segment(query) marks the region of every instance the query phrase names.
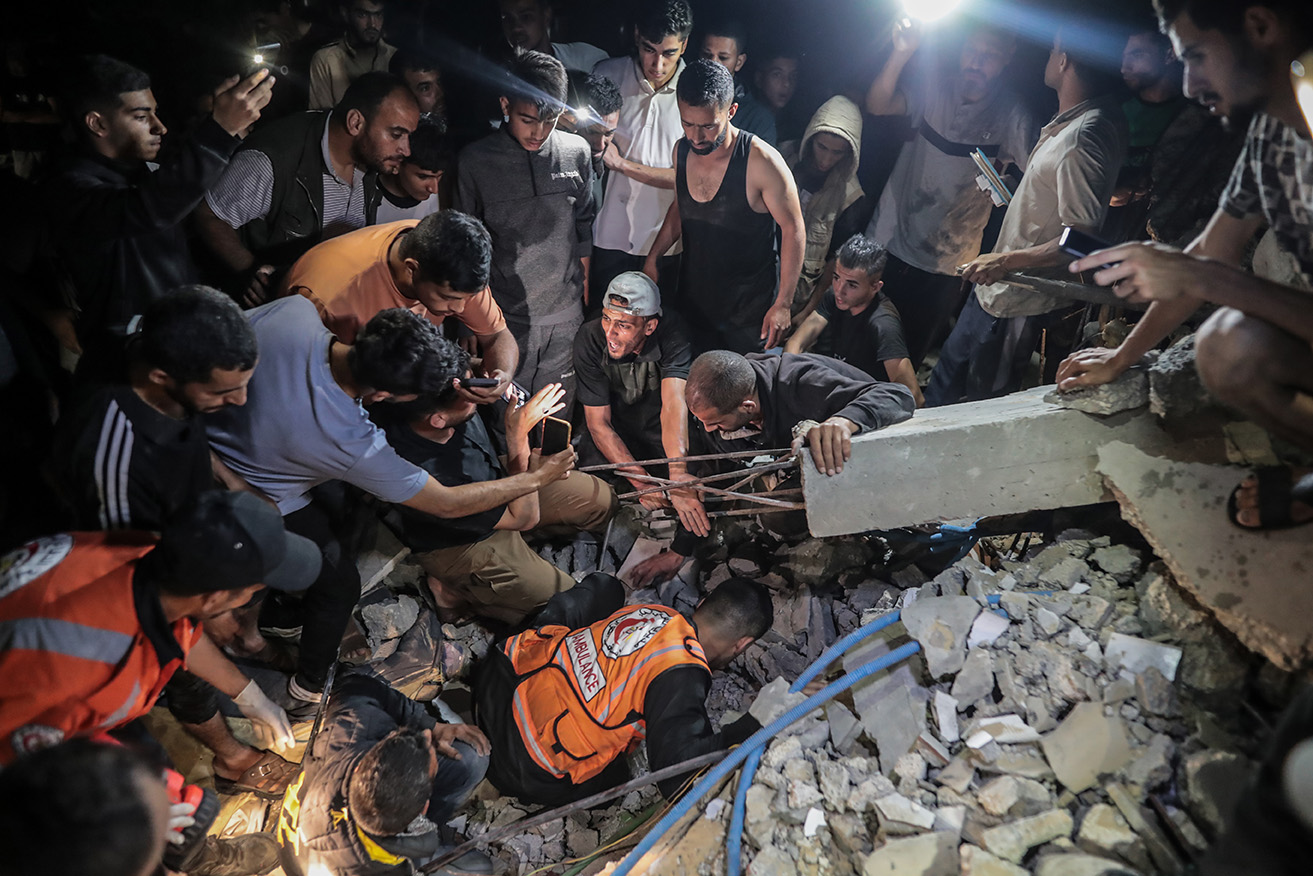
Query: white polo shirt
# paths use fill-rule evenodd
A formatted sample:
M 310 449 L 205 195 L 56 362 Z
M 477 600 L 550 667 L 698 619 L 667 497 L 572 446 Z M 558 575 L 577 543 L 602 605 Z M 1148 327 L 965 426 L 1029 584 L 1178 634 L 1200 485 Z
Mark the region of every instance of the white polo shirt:
M 674 144 L 683 137 L 676 97 L 676 86 L 685 65 L 681 58 L 675 74 L 661 90 L 655 91 L 644 77 L 636 58 L 626 57 L 601 61 L 593 71 L 615 82 L 623 100 L 614 141 L 621 154 L 629 160 L 654 168 L 671 168 Z M 594 243 L 597 247 L 642 256 L 647 256 L 675 195 L 674 189 L 660 189 L 635 181 L 619 172 L 608 173 L 603 203 L 594 226 Z M 683 251 L 677 243 L 672 253 Z

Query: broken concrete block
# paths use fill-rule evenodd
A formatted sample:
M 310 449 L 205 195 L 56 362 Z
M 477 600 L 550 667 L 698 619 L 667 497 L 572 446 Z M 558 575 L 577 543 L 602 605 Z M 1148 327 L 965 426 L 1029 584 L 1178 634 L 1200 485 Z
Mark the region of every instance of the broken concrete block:
M 1313 662 L 1313 588 L 1290 586 L 1290 569 L 1313 569 L 1313 542 L 1299 528 L 1259 533 L 1247 532 L 1230 524 L 1225 515 L 1226 499 L 1245 473 L 1234 467 L 1182 462 L 1156 457 L 1119 441 L 1099 450 L 1099 470 L 1106 476 L 1127 520 L 1140 530 L 1171 571 L 1176 581 L 1249 647 L 1288 671 Z
M 1069 853 L 1048 855 L 1041 858 L 1035 871 L 1035 876 L 1126 876 L 1127 869 L 1124 863 L 1090 855 Z
M 1073 594 L 1071 607 L 1067 613 L 1067 617 L 1073 622 L 1084 628 L 1096 631 L 1106 623 L 1113 610 L 1113 604 L 1108 600 L 1098 596 L 1087 594 Z
M 1082 703 L 1074 707 L 1058 728 L 1044 737 L 1041 744 L 1050 765 L 1062 785 L 1076 794 L 1094 786 L 1100 776 L 1120 770 L 1133 756 L 1122 719 L 1104 716 L 1102 706 L 1094 703 Z
M 840 755 L 846 756 L 851 753 L 854 745 L 864 730 L 854 715 L 842 704 L 833 700 L 825 704 L 825 711 L 826 721 L 829 727 L 831 744 Z
M 1104 491 L 1093 471 L 1097 448 L 1111 439 L 1153 445 L 1158 426 L 1148 413 L 1118 415 L 1104 420 L 1044 403 L 1045 387 L 990 400 L 922 410 L 908 421 L 854 437 L 850 459 L 841 473 L 830 478 L 803 467 L 803 485 L 809 528 L 816 537 L 894 528 L 930 522 L 1082 505 L 1104 500 Z M 964 447 L 990 448 L 988 459 L 962 455 Z M 944 466 L 941 460 L 962 458 L 962 465 Z
M 1241 794 L 1251 779 L 1253 768 L 1245 758 L 1233 753 L 1218 751 L 1199 751 L 1184 759 L 1181 767 L 1183 800 L 1187 812 L 1215 835 L 1220 835 L 1228 824 Z
M 991 693 L 994 687 L 993 658 L 989 651 L 982 649 L 968 651 L 963 667 L 950 689 L 951 695 L 961 703 L 971 704 Z
M 937 832 L 947 832 L 960 839 L 967 815 L 967 807 L 963 805 L 941 806 L 935 810 L 935 822 L 932 829 Z
M 770 724 L 783 714 L 808 698 L 801 692 L 793 693 L 789 691 L 790 683 L 784 677 L 777 677 L 762 688 L 747 711 L 763 726 Z
M 875 808 L 880 817 L 881 825 L 887 832 L 904 832 L 930 830 L 934 823 L 934 813 L 928 809 L 901 794 L 896 792 L 875 800 Z
M 975 767 L 972 762 L 962 755 L 958 755 L 940 772 L 936 779 L 939 784 L 959 794 L 964 794 L 975 777 Z
M 376 647 L 384 641 L 401 637 L 414 625 L 419 613 L 419 603 L 411 596 L 402 594 L 394 601 L 387 601 L 365 605 L 361 611 L 370 642 Z
M 1251 660 L 1222 636 L 1210 636 L 1199 641 L 1189 643 L 1185 645 L 1178 674 L 1180 685 L 1218 705 L 1231 701 L 1236 693 L 1243 687 Z
M 947 596 L 918 600 L 902 611 L 901 619 L 910 636 L 920 644 L 931 676 L 937 678 L 960 671 L 965 657 L 967 637 L 981 608 L 975 600 L 965 596 Z
M 963 844 L 959 849 L 961 876 L 1029 876 L 1028 871 L 1023 868 L 994 856 L 975 845 Z
M 1041 606 L 1036 606 L 1034 617 L 1035 624 L 1045 637 L 1051 637 L 1057 634 L 1062 628 L 1062 620 L 1057 614 L 1050 610 Z
M 1070 837 L 1073 827 L 1073 819 L 1065 809 L 1055 809 L 1047 812 L 988 829 L 981 836 L 982 844 L 987 851 L 1011 863 L 1019 863 L 1029 849 L 1061 837 Z
M 1130 784 L 1148 791 L 1164 786 L 1172 780 L 1172 764 L 1176 749 L 1176 745 L 1170 737 L 1163 734 L 1154 734 L 1145 748 L 1136 751 L 1136 758 L 1123 772 L 1124 779 Z M 1133 729 L 1143 726 L 1137 723 L 1131 725 Z
M 851 789 L 851 778 L 847 769 L 841 764 L 835 761 L 823 760 L 817 764 L 817 774 L 820 790 L 828 807 L 835 812 L 846 808 Z
M 1145 814 L 1127 789 L 1119 783 L 1113 782 L 1107 785 L 1105 789 L 1113 803 L 1132 829 L 1140 836 L 1156 868 L 1164 872 L 1172 873 L 1179 872 L 1182 863 L 1164 833 L 1146 818 Z
M 1120 673 L 1129 678 L 1142 673 L 1151 666 L 1156 667 L 1166 679 L 1174 681 L 1183 651 L 1177 647 L 1117 633 L 1112 633 L 1104 650 L 1106 664 L 1109 672 L 1115 675 Z
M 926 761 L 917 752 L 911 752 L 899 757 L 895 764 L 894 773 L 898 779 L 908 781 L 915 784 L 925 778 L 927 767 Z
M 1008 618 L 993 611 L 984 611 L 976 619 L 972 626 L 967 638 L 967 647 L 971 649 L 992 645 L 1000 636 L 1008 630 L 1010 623 Z
M 1196 368 L 1195 335 L 1190 335 L 1180 339 L 1163 352 L 1149 369 L 1150 408 L 1153 413 L 1168 421 L 1177 421 L 1210 407 L 1214 403 L 1198 375 Z
M 784 850 L 774 846 L 768 846 L 758 852 L 747 869 L 748 876 L 791 876 L 797 872 L 797 864 L 791 856 Z
M 932 704 L 936 724 L 939 730 L 939 735 L 945 742 L 952 743 L 956 742 L 960 739 L 957 716 L 958 701 L 949 694 L 936 690 L 932 696 Z
M 876 745 L 883 771 L 887 774 L 891 772 L 897 759 L 910 750 L 919 735 L 927 729 L 926 709 L 930 694 L 916 684 L 907 666 L 904 664 L 889 675 L 856 685 L 853 689 L 853 702 L 867 737 Z M 845 666 L 851 669 L 853 665 L 845 658 Z
M 1171 580 L 1163 574 L 1150 573 L 1139 602 L 1138 613 L 1145 625 L 1145 632 L 1150 635 L 1171 632 L 1175 638 L 1187 641 L 1196 641 L 1208 634 L 1208 616 L 1188 603 Z
M 868 856 L 863 866 L 863 876 L 957 876 L 959 860 L 957 849 L 958 839 L 950 832 L 934 832 L 918 836 L 891 840 Z
M 1141 840 L 1114 806 L 1100 803 L 1090 808 L 1082 819 L 1076 840 L 1077 845 L 1083 850 L 1095 855 L 1111 858 L 1119 858 L 1142 867 L 1148 866 L 1149 862 Z
M 993 779 L 977 792 L 977 799 L 983 809 L 992 815 L 1000 816 L 1023 817 L 1041 813 L 1053 808 L 1053 797 L 1047 788 L 1039 782 L 1028 778 L 1006 775 Z
M 1098 386 L 1082 387 L 1067 391 L 1052 390 L 1045 397 L 1046 402 L 1093 415 L 1107 416 L 1144 407 L 1149 404 L 1149 382 L 1147 370 L 1140 365 L 1129 369 L 1112 382 Z
M 1040 735 L 1016 714 L 1005 714 L 973 720 L 967 727 L 965 734 L 968 740 L 980 733 L 987 734 L 1000 744 L 1013 744 L 1039 741 Z
M 947 765 L 951 758 L 948 747 L 934 737 L 932 733 L 928 731 L 919 735 L 915 745 L 916 752 L 920 754 L 931 768 L 941 768 Z
M 891 781 L 881 774 L 877 773 L 856 783 L 848 806 L 855 812 L 864 812 L 874 808 L 875 802 L 884 797 L 895 793 L 895 788 Z
M 1090 559 L 1093 564 L 1112 576 L 1120 584 L 1126 584 L 1138 574 L 1142 560 L 1139 553 L 1128 546 L 1120 544 L 1098 549 L 1094 552 Z
M 1136 696 L 1142 709 L 1148 714 L 1164 717 L 1171 717 L 1179 713 L 1176 691 L 1157 666 L 1150 666 L 1135 676 Z

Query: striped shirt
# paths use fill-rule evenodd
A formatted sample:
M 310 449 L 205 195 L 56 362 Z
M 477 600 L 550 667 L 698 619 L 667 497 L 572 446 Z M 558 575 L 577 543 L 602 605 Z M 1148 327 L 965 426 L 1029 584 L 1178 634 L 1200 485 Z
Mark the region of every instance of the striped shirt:
M 128 384 L 102 386 L 58 422 L 51 462 L 58 488 L 74 514 L 76 529 L 95 530 L 133 529 L 158 530 L 183 506 L 203 491 L 215 487 L 205 424 L 198 414 L 177 421 L 145 403 Z
M 236 230 L 254 220 L 266 218 L 270 210 L 275 180 L 273 166 L 267 155 L 253 148 L 237 152 L 221 178 L 206 194 L 206 202 L 215 215 Z M 330 113 L 326 120 L 321 142 L 323 201 L 321 206 L 322 226 L 320 241 L 366 226 L 365 171 L 357 164 L 351 180 L 343 180 L 336 175 L 329 148 Z

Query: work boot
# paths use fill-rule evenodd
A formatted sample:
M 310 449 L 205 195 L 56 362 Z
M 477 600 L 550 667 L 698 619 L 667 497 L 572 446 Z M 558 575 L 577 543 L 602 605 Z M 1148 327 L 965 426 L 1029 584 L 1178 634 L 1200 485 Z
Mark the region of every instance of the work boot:
M 255 833 L 227 839 L 210 836 L 206 838 L 205 847 L 196 863 L 187 870 L 188 876 L 263 876 L 273 870 L 279 863 L 279 846 L 269 834 Z

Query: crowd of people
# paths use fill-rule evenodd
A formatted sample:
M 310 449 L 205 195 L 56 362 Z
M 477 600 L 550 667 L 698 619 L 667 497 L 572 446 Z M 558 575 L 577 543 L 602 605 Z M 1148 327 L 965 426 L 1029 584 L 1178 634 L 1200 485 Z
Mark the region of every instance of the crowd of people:
M 1156 0 L 1122 17 L 1050 14 L 1042 81 L 1021 78 L 1035 34 L 1001 18 L 934 28 L 891 8 L 859 79 L 803 107 L 798 78 L 826 58 L 801 56 L 771 26 L 683 0 L 634 0 L 615 46 L 570 41 L 549 0 L 493 0 L 502 29 L 483 44 L 442 32 L 418 5 L 345 0 L 328 9 L 260 0 L 247 9 L 243 69 L 213 79 L 194 111 L 157 105 L 154 86 L 173 71 L 142 69 L 106 51 L 82 57 L 46 90 L 22 73 L 24 101 L 3 105 L 8 191 L 22 220 L 4 244 L 0 377 L 13 451 L 0 510 L 5 530 L 0 596 L 0 873 L 215 874 L 407 873 L 451 846 L 446 823 L 480 780 L 531 803 L 562 804 L 626 780 L 626 753 L 645 740 L 652 770 L 740 742 L 760 726 L 750 716 L 717 730 L 704 706 L 711 679 L 775 622 L 769 590 L 735 577 L 707 592 L 690 618 L 664 605 L 626 605 L 626 590 L 671 578 L 714 534 L 701 479 L 734 459 L 790 446 L 815 478 L 842 472 L 854 437 L 910 419 L 919 408 L 993 398 L 1042 381 L 1067 389 L 1111 382 L 1193 318 L 1201 377 L 1216 397 L 1295 446 L 1313 452 L 1313 147 L 1288 72 L 1313 42 L 1313 18 L 1299 0 Z M 474 723 L 447 722 L 353 665 L 368 659 L 347 634 L 362 591 L 356 557 L 377 526 L 393 531 L 423 569 L 426 600 L 444 621 L 478 620 L 496 635 L 473 675 Z M 184 783 L 137 721 L 159 703 L 213 755 L 217 788 L 282 800 L 277 830 L 228 840 L 206 835 L 214 794 Z M 620 580 L 601 571 L 577 581 L 534 549 L 544 540 L 606 530 L 627 490 L 647 514 L 674 518 L 675 541 Z M 1313 522 L 1313 469 L 1261 469 L 1236 487 L 1229 515 L 1254 531 Z M 1270 788 L 1219 847 L 1218 862 L 1267 855 L 1274 871 L 1300 837 Z M 1088 349 L 1082 282 L 1151 306 L 1118 345 Z M 1265 229 L 1294 270 L 1268 279 L 1248 272 L 1255 236 Z M 231 656 L 280 669 L 286 687 L 263 690 Z M 300 764 L 284 759 L 299 722 L 323 722 Z M 1079 258 L 1059 243 L 1067 228 L 1094 238 L 1098 251 Z M 1293 711 L 1284 751 L 1313 733 L 1304 711 Z M 249 718 L 258 746 L 237 740 L 223 715 Z M 448 872 L 492 872 L 486 856 L 467 853 Z

